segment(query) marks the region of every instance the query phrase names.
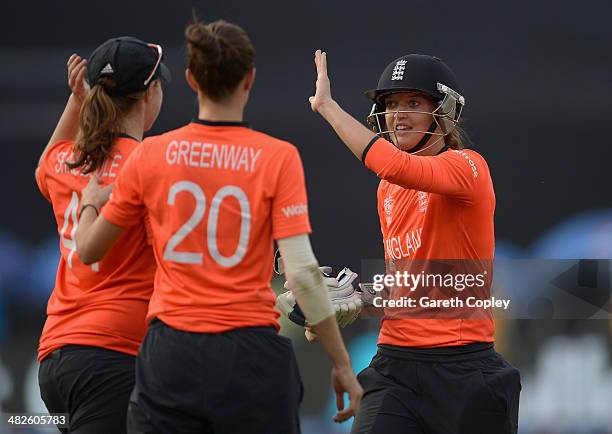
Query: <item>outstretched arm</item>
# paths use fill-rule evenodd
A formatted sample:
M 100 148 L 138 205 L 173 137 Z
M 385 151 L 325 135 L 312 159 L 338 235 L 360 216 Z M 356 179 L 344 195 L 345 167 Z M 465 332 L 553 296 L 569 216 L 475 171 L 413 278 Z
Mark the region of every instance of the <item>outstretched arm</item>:
M 360 122 L 342 109 L 336 101 L 332 98 L 331 94 L 330 81 L 327 72 L 327 64 L 326 53 L 318 49 L 315 53 L 315 61 L 317 72 L 316 91 L 315 95 L 309 98 L 312 110 L 321 114 L 326 121 L 332 126 L 340 138 L 353 153 L 357 158 L 361 160 L 364 151 L 373 138 L 377 138 L 377 136 Z

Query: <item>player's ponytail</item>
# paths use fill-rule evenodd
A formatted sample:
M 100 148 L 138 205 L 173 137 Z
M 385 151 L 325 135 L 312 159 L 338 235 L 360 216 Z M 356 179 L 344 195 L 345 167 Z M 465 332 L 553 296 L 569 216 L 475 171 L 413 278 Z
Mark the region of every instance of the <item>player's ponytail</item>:
M 82 167 L 82 173 L 94 172 L 102 166 L 105 160 L 111 153 L 113 144 L 121 132 L 121 119 L 133 106 L 138 99 L 135 95 L 116 97 L 110 97 L 106 89 L 114 86 L 114 81 L 108 77 L 101 77 L 88 93 L 81 108 L 79 120 L 80 121 L 79 130 L 74 151 L 73 160 L 66 163 L 70 169 Z
M 186 27 L 185 34 L 187 47 L 188 67 L 194 76 L 201 90 L 206 96 L 214 101 L 220 101 L 230 96 L 247 73 L 254 66 L 255 50 L 246 32 L 240 26 L 221 20 L 206 24 L 200 21 L 194 16 L 193 22 Z

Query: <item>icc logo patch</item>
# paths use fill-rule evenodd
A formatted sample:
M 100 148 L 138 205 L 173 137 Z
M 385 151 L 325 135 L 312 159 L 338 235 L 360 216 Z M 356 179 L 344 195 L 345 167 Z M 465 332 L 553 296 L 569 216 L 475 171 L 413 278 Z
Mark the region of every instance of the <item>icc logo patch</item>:
M 392 217 L 391 218 L 394 200 L 391 196 L 389 196 L 385 198 L 383 203 L 385 215 L 386 215 L 386 222 L 388 226 L 391 223 Z
M 429 193 L 420 191 L 418 193 L 418 204 L 419 210 L 421 213 L 425 213 L 427 209 L 429 197 Z

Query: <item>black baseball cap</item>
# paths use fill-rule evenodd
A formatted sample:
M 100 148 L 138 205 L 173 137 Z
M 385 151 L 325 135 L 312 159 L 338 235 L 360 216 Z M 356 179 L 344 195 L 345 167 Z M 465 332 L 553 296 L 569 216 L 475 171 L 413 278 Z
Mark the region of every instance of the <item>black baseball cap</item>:
M 124 36 L 110 39 L 97 47 L 89 57 L 87 67 L 87 80 L 90 86 L 94 86 L 101 77 L 110 77 L 116 82 L 116 86 L 112 88 L 105 87 L 110 96 L 122 96 L 137 92 L 146 90 L 151 82 L 159 78 L 166 82 L 170 82 L 171 76 L 167 67 L 161 61 L 163 57 L 162 47 L 156 44 L 146 43 L 134 37 Z

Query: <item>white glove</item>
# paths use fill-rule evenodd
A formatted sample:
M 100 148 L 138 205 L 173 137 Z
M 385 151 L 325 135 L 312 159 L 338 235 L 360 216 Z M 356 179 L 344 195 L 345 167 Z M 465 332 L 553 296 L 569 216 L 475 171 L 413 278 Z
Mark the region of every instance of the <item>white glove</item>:
M 276 301 L 276 308 L 280 310 L 280 312 L 293 322 L 303 327 L 307 327 L 309 326 L 302 311 L 295 298 L 292 292 L 289 290 L 277 296 Z M 286 288 L 286 282 L 285 285 Z
M 374 298 L 381 295 L 383 293 L 378 292 L 373 289 L 373 283 L 360 283 L 359 288 L 360 286 L 360 294 L 363 307 L 368 307 L 373 306 L 373 302 Z
M 361 311 L 362 305 L 360 294 L 358 291 L 359 285 L 358 275 L 345 267 L 335 278 L 330 275 L 332 268 L 324 266 L 320 268 L 335 314 L 338 323 L 342 328 L 350 324 L 355 321 Z M 279 310 L 292 321 L 297 324 L 302 326 L 309 327 L 309 326 L 286 281 L 284 286 L 288 291 L 278 296 L 276 305 Z
M 329 295 L 336 314 L 337 321 L 340 327 L 344 327 L 354 322 L 361 311 L 363 305 L 360 292 L 358 291 L 359 287 L 359 276 L 348 268 L 343 268 L 334 280 L 334 282 L 325 278 Z M 327 267 L 330 273 L 332 268 Z

